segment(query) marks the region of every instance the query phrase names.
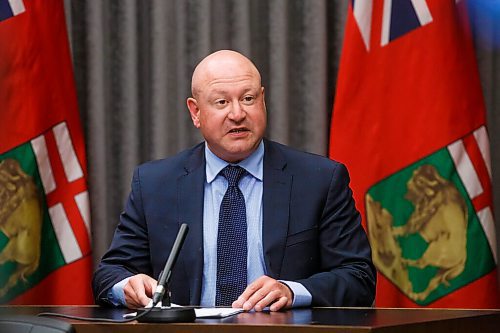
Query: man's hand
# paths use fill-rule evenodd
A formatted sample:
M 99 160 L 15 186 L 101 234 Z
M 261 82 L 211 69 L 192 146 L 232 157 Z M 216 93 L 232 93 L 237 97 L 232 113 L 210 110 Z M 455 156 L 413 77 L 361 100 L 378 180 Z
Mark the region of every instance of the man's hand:
M 124 290 L 125 299 L 127 307 L 132 308 L 138 308 L 146 306 L 150 301 L 155 289 L 157 285 L 157 281 L 154 279 L 144 274 L 137 274 L 129 279 L 128 283 L 125 285 Z
M 274 279 L 264 275 L 260 277 L 250 284 L 240 296 L 232 305 L 233 308 L 242 308 L 246 311 L 253 309 L 256 311 L 262 311 L 265 307 L 270 306 L 270 311 L 277 311 L 283 308 L 290 308 L 293 300 L 293 295 L 288 286 Z

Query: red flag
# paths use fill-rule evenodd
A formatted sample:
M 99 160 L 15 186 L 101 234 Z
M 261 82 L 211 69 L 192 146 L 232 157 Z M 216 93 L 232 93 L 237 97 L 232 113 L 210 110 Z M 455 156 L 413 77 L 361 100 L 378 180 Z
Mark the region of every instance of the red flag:
M 491 195 L 491 176 L 485 112 L 466 13 L 464 1 L 419 0 L 415 1 L 366 0 L 351 1 L 339 74 L 331 129 L 330 156 L 347 164 L 350 171 L 355 198 L 372 246 L 374 262 L 379 272 L 376 301 L 376 306 L 399 307 L 429 306 L 434 307 L 497 308 L 499 304 L 496 270 L 496 244 Z
M 0 165 L 0 302 L 18 304 L 92 304 L 90 280 L 92 270 L 89 203 L 86 182 L 87 174 L 83 136 L 79 116 L 66 29 L 63 4 L 61 0 L 0 0 Z

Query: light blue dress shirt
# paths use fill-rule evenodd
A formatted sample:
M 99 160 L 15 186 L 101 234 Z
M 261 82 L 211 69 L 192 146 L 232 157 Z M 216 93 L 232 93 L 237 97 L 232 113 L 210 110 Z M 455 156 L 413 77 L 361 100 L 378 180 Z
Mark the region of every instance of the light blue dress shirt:
M 205 145 L 206 171 L 206 178 L 204 190 L 203 235 L 204 264 L 201 297 L 201 306 L 215 306 L 217 267 L 217 240 L 220 205 L 228 186 L 227 179 L 219 173 L 229 164 L 211 152 L 207 145 Z M 248 172 L 240 180 L 238 185 L 245 199 L 245 205 L 247 214 L 247 283 L 251 282 L 265 274 L 265 265 L 262 247 L 262 199 L 263 161 L 264 149 L 262 141 L 257 150 L 244 160 L 237 164 Z
M 229 164 L 212 153 L 205 143 L 206 171 L 206 178 L 204 190 L 203 233 L 204 260 L 201 299 L 200 306 L 211 307 L 215 305 L 217 266 L 217 239 L 220 204 L 228 186 L 227 180 L 220 174 L 221 170 Z M 239 186 L 244 196 L 247 216 L 247 244 L 248 248 L 247 265 L 247 282 L 250 283 L 259 277 L 266 274 L 265 263 L 263 253 L 262 236 L 263 206 L 262 208 L 264 144 L 262 140 L 257 149 L 249 157 L 237 164 L 248 172 L 240 179 Z M 282 281 L 294 292 L 293 307 L 306 306 L 310 305 L 312 296 L 302 284 L 291 281 Z M 123 289 L 129 278 L 127 278 L 114 285 L 108 294 L 108 299 L 115 305 L 125 305 Z

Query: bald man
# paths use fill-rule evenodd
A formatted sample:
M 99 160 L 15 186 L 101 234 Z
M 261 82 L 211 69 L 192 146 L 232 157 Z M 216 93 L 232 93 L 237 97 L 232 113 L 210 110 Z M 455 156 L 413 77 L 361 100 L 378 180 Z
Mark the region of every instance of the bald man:
M 205 141 L 172 157 L 143 164 L 134 171 L 131 191 L 111 245 L 94 274 L 93 287 L 97 303 L 135 308 L 144 306 L 149 302 L 181 223 L 188 223 L 190 231 L 171 277 L 170 287 L 173 302 L 182 305 L 229 306 L 258 311 L 268 308 L 272 311 L 301 306 L 371 306 L 375 295 L 376 272 L 371 261 L 370 248 L 352 197 L 347 170 L 342 164 L 317 155 L 301 152 L 263 138 L 266 127 L 266 106 L 259 71 L 249 59 L 234 51 L 222 50 L 209 55 L 198 64 L 192 75 L 192 96 L 186 101 L 194 126 L 200 130 Z M 237 170 L 238 180 L 230 186 L 226 169 Z

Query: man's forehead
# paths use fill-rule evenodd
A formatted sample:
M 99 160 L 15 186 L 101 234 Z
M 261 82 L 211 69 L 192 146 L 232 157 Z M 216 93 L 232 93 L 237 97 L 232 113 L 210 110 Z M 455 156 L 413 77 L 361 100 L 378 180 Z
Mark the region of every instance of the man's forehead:
M 204 92 L 209 95 L 218 94 L 227 94 L 236 93 L 241 94 L 245 93 L 250 92 L 254 94 L 258 94 L 261 88 L 260 83 L 254 80 L 215 80 L 208 84 L 201 87 L 200 91 Z
M 213 86 L 220 86 L 228 84 L 233 85 L 233 84 L 242 85 L 260 85 L 260 80 L 256 77 L 250 73 L 233 74 L 229 72 L 222 72 L 220 73 L 211 73 L 211 75 L 207 75 L 204 80 L 206 85 Z
M 193 94 L 202 90 L 206 90 L 207 86 L 210 85 L 236 84 L 238 82 L 246 80 L 250 81 L 254 81 L 259 88 L 261 84 L 260 74 L 254 64 L 249 59 L 238 53 L 222 51 L 210 55 L 200 62 L 198 66 L 195 69 L 192 79 L 192 86 Z

